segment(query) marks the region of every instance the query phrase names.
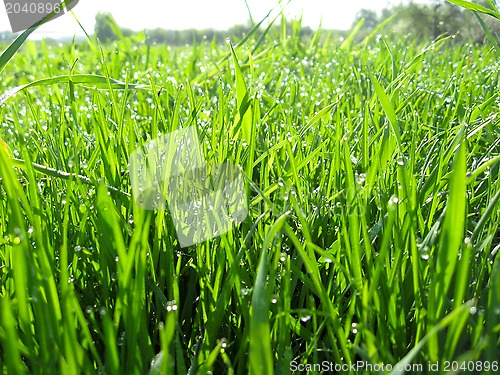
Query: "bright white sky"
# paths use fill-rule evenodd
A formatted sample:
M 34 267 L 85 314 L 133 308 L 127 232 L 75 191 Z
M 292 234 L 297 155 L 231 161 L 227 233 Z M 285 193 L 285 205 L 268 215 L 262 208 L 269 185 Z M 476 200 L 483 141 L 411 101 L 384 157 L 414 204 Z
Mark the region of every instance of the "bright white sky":
M 80 0 L 74 9 L 74 13 L 88 32 L 93 33 L 95 18 L 95 14 L 100 11 L 110 12 L 121 26 L 137 30 L 157 28 L 171 29 L 208 28 L 224 30 L 236 24 L 245 24 L 249 18 L 244 0 L 141 0 L 137 1 L 111 0 Z M 384 0 L 291 0 L 290 4 L 285 8 L 285 13 L 294 18 L 303 16 L 303 24 L 317 29 L 321 19 L 324 28 L 335 29 L 348 29 L 352 24 L 356 14 L 362 8 L 372 9 L 378 12 L 388 5 L 407 1 L 395 0 L 390 1 Z M 38 36 L 48 36 L 53 37 L 82 35 L 81 31 L 73 17 L 69 13 L 41 27 L 37 32 Z M 247 0 L 255 21 L 262 19 L 273 6 L 277 4 L 278 0 Z M 0 0 L 0 32 L 10 29 L 5 7 Z M 420 0 L 413 2 L 427 3 L 432 0 Z

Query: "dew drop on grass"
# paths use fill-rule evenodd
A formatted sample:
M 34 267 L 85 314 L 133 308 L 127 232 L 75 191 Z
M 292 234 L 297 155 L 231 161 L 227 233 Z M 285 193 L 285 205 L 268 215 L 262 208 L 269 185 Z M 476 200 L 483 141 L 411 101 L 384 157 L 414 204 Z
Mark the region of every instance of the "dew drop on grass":
M 167 303 L 166 310 L 169 312 L 174 311 L 178 310 L 177 309 L 176 301 L 174 300 L 172 301 L 168 301 Z
M 119 336 L 117 342 L 117 346 L 122 346 L 125 338 L 125 332 L 122 332 Z
M 305 309 L 301 311 L 299 315 L 300 321 L 305 323 L 311 319 L 311 315 Z
M 306 322 L 310 320 L 311 318 L 311 316 L 309 315 L 307 315 L 302 317 L 299 319 L 303 322 Z
M 220 338 L 222 339 L 218 340 L 218 342 L 220 345 L 222 349 L 228 348 L 227 347 L 227 339 L 225 338 Z
M 399 204 L 400 202 L 399 198 L 395 196 L 392 196 L 389 200 L 389 206 L 395 206 Z
M 419 251 L 421 259 L 426 260 L 428 260 L 430 257 L 430 250 L 428 246 L 422 246 Z

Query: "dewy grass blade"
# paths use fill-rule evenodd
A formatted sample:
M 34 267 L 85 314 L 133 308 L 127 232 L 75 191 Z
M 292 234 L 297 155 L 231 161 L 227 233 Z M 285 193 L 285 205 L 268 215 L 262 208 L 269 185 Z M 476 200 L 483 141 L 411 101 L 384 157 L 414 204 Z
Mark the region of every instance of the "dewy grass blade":
M 253 129 L 253 124 L 252 117 L 253 111 L 252 109 L 253 101 L 250 97 L 238 60 L 238 58 L 230 42 L 230 47 L 233 59 L 235 74 L 238 111 L 235 120 L 235 124 L 241 123 L 241 127 L 243 138 L 249 145 L 252 141 Z
M 266 280 L 268 273 L 268 262 L 267 258 L 268 248 L 272 243 L 274 238 L 281 230 L 289 216 L 289 213 L 283 213 L 276 221 L 267 234 L 263 246 L 260 261 L 257 272 L 256 281 L 252 297 L 252 311 L 250 323 L 250 374 L 274 374 L 273 353 L 270 338 L 269 310 L 270 302 L 269 288 L 272 287 Z
M 429 300 L 429 324 L 434 325 L 442 315 L 448 303 L 448 294 L 456 267 L 463 241 L 464 234 L 463 229 L 466 216 L 466 145 L 463 141 L 459 143 L 459 147 L 455 154 L 449 185 L 449 197 L 446 206 L 446 210 L 444 220 L 440 229 L 440 240 L 437 252 L 436 267 L 434 274 L 433 273 Z M 434 361 L 438 359 L 438 352 L 437 337 L 433 336 L 429 341 L 431 357 Z M 461 131 L 463 140 L 463 132 L 465 128 L 462 127 Z
M 487 38 L 494 47 L 498 54 L 500 51 L 500 45 L 496 38 L 493 35 L 491 31 L 479 14 L 477 12 L 473 12 L 474 15 L 484 32 Z
M 400 126 L 398 122 L 394 108 L 391 102 L 389 97 L 377 79 L 373 74 L 369 74 L 377 95 L 388 118 L 390 124 L 395 136 L 398 146 L 400 154 L 403 152 L 401 139 L 401 135 Z
M 360 245 L 360 222 L 359 218 L 360 214 L 360 209 L 359 202 L 357 198 L 356 186 L 350 150 L 347 141 L 344 145 L 344 156 L 343 160 L 345 169 L 346 201 L 347 211 L 345 215 L 349 225 L 348 234 L 345 239 L 346 243 L 350 249 L 348 256 L 350 259 L 352 270 L 353 283 L 360 294 L 363 289 L 363 279 L 361 263 L 362 255 Z
M 42 79 L 23 85 L 15 87 L 3 93 L 0 97 L 0 106 L 2 105 L 10 98 L 20 91 L 29 88 L 40 86 L 44 86 L 63 83 L 79 84 L 102 89 L 108 88 L 110 84 L 112 89 L 117 89 L 122 90 L 129 89 L 146 89 L 150 87 L 146 85 L 139 85 L 129 84 L 115 80 L 106 78 L 108 77 L 92 74 L 77 74 L 73 75 L 65 75 Z
M 96 187 L 99 185 L 98 182 L 94 182 L 89 178 L 85 176 L 77 174 L 54 169 L 55 168 L 46 167 L 36 163 L 31 162 L 31 167 L 38 172 L 43 174 L 49 176 L 60 178 L 65 180 L 76 179 L 88 185 Z M 12 158 L 12 164 L 17 167 L 21 168 L 25 168 L 26 163 L 23 159 Z M 119 193 L 127 197 L 131 196 L 130 194 L 112 186 L 105 185 L 107 189 L 114 192 Z
M 393 366 L 394 370 L 390 372 L 390 375 L 403 375 L 408 371 L 404 370 L 412 363 L 414 359 L 422 350 L 424 346 L 430 339 L 435 337 L 438 333 L 451 324 L 457 319 L 464 314 L 468 314 L 469 305 L 465 304 L 460 307 L 461 308 L 456 309 L 438 322 L 419 343 L 414 346 L 403 359 Z
M 473 3 L 469 1 L 461 0 L 446 0 L 449 2 L 457 5 L 463 8 L 474 11 L 490 15 L 498 19 L 500 19 L 500 14 L 499 12 L 495 10 L 489 9 L 481 5 Z

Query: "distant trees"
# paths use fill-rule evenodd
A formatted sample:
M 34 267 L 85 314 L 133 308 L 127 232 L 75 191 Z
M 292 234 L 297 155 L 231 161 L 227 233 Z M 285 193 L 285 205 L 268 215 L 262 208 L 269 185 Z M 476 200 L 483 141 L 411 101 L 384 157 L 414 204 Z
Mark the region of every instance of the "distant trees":
M 374 11 L 363 9 L 357 14 L 355 24 L 362 18 L 366 19 L 363 27 L 365 34 L 375 28 L 378 24 L 392 15 L 395 15 L 394 20 L 390 22 L 390 26 L 395 32 L 403 34 L 411 34 L 421 39 L 434 39 L 441 35 L 457 35 L 457 40 L 464 41 L 482 42 L 485 37 L 484 33 L 474 16 L 470 11 L 465 11 L 457 6 L 441 0 L 436 0 L 431 4 L 421 4 L 413 3 L 397 5 L 383 10 L 382 14 L 379 17 Z M 500 22 L 490 17 L 483 17 L 485 22 L 489 27 L 493 34 L 500 35 Z M 486 0 L 477 0 L 474 2 L 488 7 Z
M 472 21 L 469 16 L 458 7 L 449 3 L 442 1 L 435 1 L 431 5 L 411 3 L 407 5 L 400 5 L 391 10 L 397 14 L 396 21 L 394 27 L 397 32 L 413 34 L 421 38 L 432 39 L 444 34 L 451 35 L 464 34 L 463 25 L 467 22 Z
M 195 43 L 200 43 L 204 40 L 214 40 L 222 41 L 229 37 L 232 40 L 240 40 L 252 30 L 253 26 L 249 24 L 244 25 L 236 25 L 227 30 L 201 29 L 170 30 L 159 28 L 144 31 L 151 43 L 163 43 L 175 46 L 180 46 Z M 96 37 L 103 43 L 112 42 L 120 39 L 124 37 L 129 37 L 135 33 L 131 30 L 120 27 L 110 13 L 101 13 L 96 14 L 94 32 Z M 299 32 L 296 36 L 300 33 L 300 38 L 307 38 L 312 36 L 315 32 L 309 27 L 299 27 Z M 286 23 L 286 30 L 291 31 L 296 29 L 294 20 Z M 281 36 L 281 25 L 275 25 L 271 29 Z M 262 29 L 256 31 L 257 38 L 265 31 Z
M 363 18 L 364 23 L 357 37 L 361 39 L 367 35 L 383 21 L 394 15 L 394 19 L 388 24 L 386 30 L 391 29 L 400 34 L 411 34 L 423 40 L 430 40 L 435 39 L 441 35 L 456 35 L 455 41 L 471 41 L 479 44 L 485 40 L 485 35 L 472 12 L 464 10 L 443 0 L 436 0 L 431 4 L 418 4 L 411 1 L 407 4 L 401 4 L 382 10 L 381 14 L 369 9 L 361 9 L 356 16 L 355 25 Z M 209 29 L 167 30 L 159 28 L 145 31 L 151 43 L 163 43 L 176 46 L 202 42 L 204 40 L 214 40 L 221 41 L 229 37 L 233 40 L 239 40 L 251 31 L 252 25 L 237 25 L 225 31 Z M 96 16 L 95 35 L 103 43 L 110 42 L 133 35 L 134 31 L 118 26 L 112 15 L 108 13 L 98 13 Z M 271 31 L 279 37 L 283 36 L 282 30 L 291 31 L 295 39 L 307 39 L 315 33 L 311 28 L 301 26 L 299 21 L 286 22 L 286 29 L 279 25 L 274 25 Z M 495 36 L 500 36 L 500 21 L 487 16 L 482 15 L 483 20 Z M 478 4 L 488 7 L 488 0 L 474 0 Z M 331 35 L 344 35 L 346 31 L 334 31 Z M 256 32 L 257 37 L 265 31 L 261 29 Z M 0 34 L 0 42 L 2 39 L 2 34 Z
M 240 38 L 251 30 L 251 25 L 237 25 L 226 31 L 219 31 L 211 29 L 201 30 L 194 29 L 180 30 L 169 30 L 158 28 L 145 31 L 152 43 L 165 43 L 171 45 L 182 45 L 191 44 L 194 42 L 200 43 L 203 39 L 211 40 L 215 38 L 219 40 L 224 40 L 228 35 Z M 96 37 L 103 43 L 112 42 L 121 38 L 130 36 L 135 33 L 131 30 L 120 27 L 110 13 L 99 12 L 95 18 L 95 23 L 94 32 Z
M 95 18 L 95 23 L 94 32 L 96 37 L 102 42 L 108 42 L 117 40 L 121 38 L 130 36 L 134 34 L 132 30 L 120 27 L 115 20 L 111 14 L 106 12 L 98 12 Z
M 381 21 L 382 19 L 378 16 L 376 12 L 370 9 L 361 9 L 357 14 L 354 23 L 354 25 L 358 24 L 361 19 L 364 19 L 363 28 L 363 29 L 367 30 L 371 30 L 375 28 Z
M 95 18 L 95 23 L 94 32 L 96 37 L 102 42 L 106 42 L 116 40 L 118 36 L 114 32 L 111 26 L 112 15 L 108 13 L 98 12 Z
M 251 30 L 251 25 L 237 25 L 226 31 L 223 31 L 211 29 L 205 29 L 201 30 L 197 29 L 173 30 L 168 30 L 159 28 L 151 30 L 147 30 L 147 34 L 150 40 L 154 43 L 165 43 L 171 45 L 183 45 L 196 43 L 200 43 L 204 40 L 208 40 L 210 41 L 214 39 L 222 41 L 228 37 L 240 39 Z

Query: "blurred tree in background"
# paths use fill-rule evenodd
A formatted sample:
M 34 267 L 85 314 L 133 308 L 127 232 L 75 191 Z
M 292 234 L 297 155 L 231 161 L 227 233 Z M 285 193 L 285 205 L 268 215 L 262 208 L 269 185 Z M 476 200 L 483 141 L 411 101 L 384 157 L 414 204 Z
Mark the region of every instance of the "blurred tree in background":
M 485 42 L 485 35 L 473 13 L 443 0 L 434 0 L 431 4 L 423 4 L 411 2 L 393 6 L 382 10 L 381 14 L 369 9 L 362 9 L 358 12 L 353 27 L 363 18 L 364 22 L 355 39 L 360 40 L 371 33 L 382 22 L 393 16 L 385 28 L 385 32 L 392 30 L 396 34 L 406 35 L 410 34 L 422 41 L 429 41 L 445 35 L 455 36 L 454 40 L 458 43 L 468 42 L 481 43 Z M 159 28 L 145 31 L 151 43 L 163 43 L 176 46 L 199 43 L 205 40 L 214 41 L 223 41 L 228 37 L 233 40 L 240 40 L 252 29 L 252 25 L 249 23 L 245 25 L 237 25 L 225 31 L 209 29 L 203 30 L 194 29 L 184 30 L 168 30 Z M 130 36 L 134 34 L 132 30 L 121 28 L 110 13 L 98 13 L 96 17 L 95 30 L 95 36 L 104 43 Z M 296 30 L 292 33 L 295 38 L 306 39 L 310 38 L 315 33 L 311 28 L 298 26 L 301 31 L 297 34 L 295 22 L 301 21 L 287 21 L 286 27 L 277 24 L 272 27 L 277 35 L 281 35 L 282 30 Z M 497 39 L 500 35 L 500 22 L 492 17 L 483 15 L 482 19 Z M 331 37 L 345 37 L 350 31 L 338 30 L 328 30 Z M 475 3 L 488 7 L 488 0 L 476 0 Z M 263 30 L 259 30 L 256 35 L 262 34 Z
M 112 22 L 115 22 L 111 14 L 108 13 L 98 12 L 95 18 L 95 23 L 94 32 L 96 37 L 102 42 L 107 42 L 116 40 L 118 37 L 113 30 L 111 26 Z
M 358 12 L 354 25 L 358 23 L 360 19 L 366 19 L 363 27 L 364 33 L 367 34 L 379 24 L 391 16 L 395 16 L 388 26 L 395 32 L 401 34 L 410 34 L 415 36 L 420 39 L 428 40 L 435 39 L 442 35 L 452 35 L 456 37 L 457 42 L 469 42 L 480 43 L 484 42 L 485 36 L 484 32 L 479 25 L 472 12 L 463 9 L 446 1 L 436 0 L 431 4 L 423 4 L 415 3 L 411 1 L 407 4 L 400 4 L 383 10 L 380 16 L 370 10 L 363 9 Z M 500 23 L 492 17 L 485 16 L 482 18 L 492 32 L 492 34 L 498 38 L 500 34 Z M 485 0 L 476 0 L 475 3 L 488 7 L 488 2 Z

